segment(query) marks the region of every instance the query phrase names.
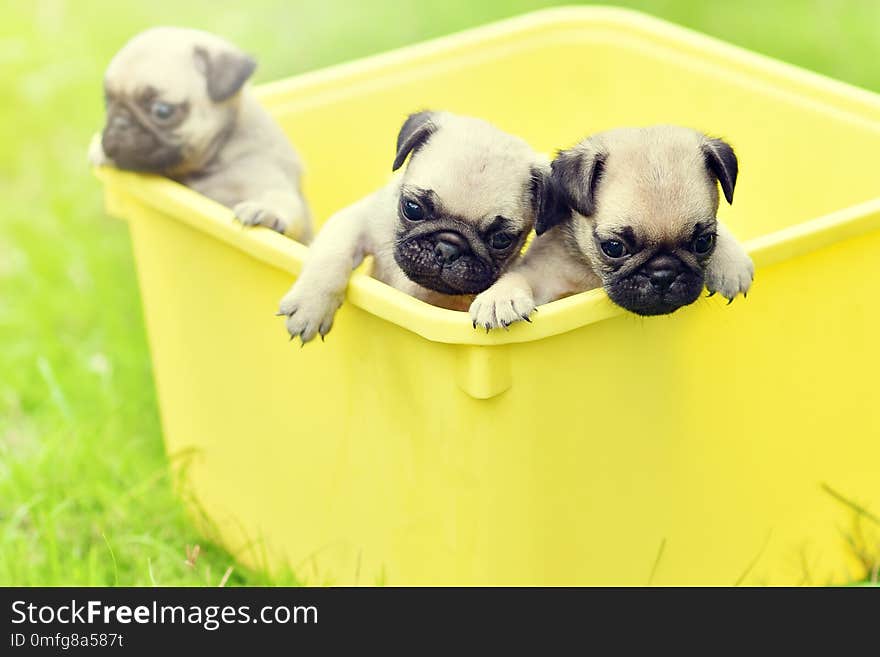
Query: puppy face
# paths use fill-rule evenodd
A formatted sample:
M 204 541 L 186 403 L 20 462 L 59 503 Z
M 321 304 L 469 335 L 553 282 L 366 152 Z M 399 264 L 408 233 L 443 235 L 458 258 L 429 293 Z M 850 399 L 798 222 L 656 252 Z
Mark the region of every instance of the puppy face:
M 704 285 L 704 271 L 715 248 L 719 181 L 727 201 L 731 203 L 738 170 L 735 154 L 728 144 L 686 128 L 661 126 L 638 129 L 616 129 L 596 135 L 561 153 L 552 164 L 554 182 L 571 213 L 561 211 L 546 217 L 537 228 L 539 235 L 555 223 L 564 223 L 569 243 L 602 280 L 604 289 L 615 303 L 639 315 L 667 314 L 698 299 Z
M 255 61 L 224 40 L 201 31 L 178 28 L 155 28 L 134 36 L 113 59 L 105 74 L 106 123 L 102 135 L 104 153 L 120 168 L 172 175 L 184 175 L 199 171 L 215 156 L 234 126 L 240 90 L 255 68 Z
M 427 288 L 449 295 L 476 294 L 490 287 L 518 255 L 541 207 L 549 175 L 549 166 L 524 141 L 503 132 L 484 121 L 445 113 L 423 112 L 409 117 L 400 131 L 394 169 L 399 169 L 409 153 L 413 153 L 403 177 L 397 204 L 398 219 L 394 255 L 397 264 L 409 279 Z

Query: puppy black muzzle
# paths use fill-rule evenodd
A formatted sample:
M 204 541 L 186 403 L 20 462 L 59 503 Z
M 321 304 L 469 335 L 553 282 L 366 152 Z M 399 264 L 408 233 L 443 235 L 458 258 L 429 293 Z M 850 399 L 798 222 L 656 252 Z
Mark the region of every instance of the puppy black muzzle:
M 149 125 L 148 121 L 137 116 L 137 111 L 122 103 L 115 103 L 108 111 L 107 121 L 102 136 L 102 146 L 105 153 L 120 168 L 143 172 L 162 173 L 180 163 L 184 159 L 181 147 L 160 131 Z
M 633 272 L 629 272 L 619 277 L 609 277 L 603 286 L 613 302 L 636 314 L 646 316 L 669 314 L 681 307 L 694 302 L 699 296 L 704 284 L 703 270 L 692 268 L 675 255 L 662 253 L 654 256 Z
M 446 294 L 476 294 L 485 290 L 498 278 L 499 270 L 487 255 L 485 246 L 475 233 L 464 225 L 458 230 L 447 225 L 435 230 L 415 230 L 398 238 L 393 255 L 397 263 L 408 278 L 422 286 Z

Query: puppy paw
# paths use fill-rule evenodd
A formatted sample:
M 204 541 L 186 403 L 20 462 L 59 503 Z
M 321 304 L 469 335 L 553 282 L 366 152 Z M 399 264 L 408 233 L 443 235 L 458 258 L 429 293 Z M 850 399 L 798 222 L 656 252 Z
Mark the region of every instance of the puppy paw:
M 90 142 L 87 156 L 89 165 L 94 167 L 111 165 L 112 163 L 103 150 L 101 134 L 99 133 L 93 136 Z
M 278 212 L 256 201 L 245 201 L 234 206 L 233 211 L 236 220 L 246 226 L 264 226 L 282 234 L 286 233 L 289 227 L 289 221 Z
M 516 286 L 505 283 L 502 279 L 487 290 L 477 296 L 471 305 L 469 311 L 475 328 L 480 327 L 485 328 L 487 332 L 492 328 L 507 328 L 515 322 L 520 320 L 531 321 L 529 317 L 535 309 L 535 303 L 531 292 Z
M 712 256 L 705 272 L 705 284 L 710 296 L 719 293 L 731 303 L 738 294 L 746 295 L 754 278 L 754 265 L 752 260 L 738 242 L 723 245 L 719 244 Z
M 342 302 L 341 296 L 318 291 L 308 291 L 301 289 L 295 284 L 288 293 L 281 301 L 278 314 L 286 317 L 286 326 L 292 340 L 298 336 L 303 346 L 317 335 L 320 335 L 322 340 L 332 327 L 335 314 Z

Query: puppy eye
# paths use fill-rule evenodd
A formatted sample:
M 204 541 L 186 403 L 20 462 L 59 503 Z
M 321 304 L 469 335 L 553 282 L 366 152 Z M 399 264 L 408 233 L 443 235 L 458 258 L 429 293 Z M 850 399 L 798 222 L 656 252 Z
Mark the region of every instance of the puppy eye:
M 600 246 L 605 255 L 613 259 L 620 258 L 628 254 L 626 246 L 620 240 L 608 240 L 600 242 Z
M 417 203 L 409 199 L 405 199 L 402 204 L 402 208 L 404 216 L 411 221 L 422 221 L 425 217 L 424 209 Z
M 697 237 L 693 242 L 692 249 L 695 253 L 702 255 L 706 254 L 713 248 L 715 241 L 715 233 L 706 233 Z
M 493 249 L 499 250 L 503 250 L 510 247 L 514 240 L 514 236 L 512 234 L 505 232 L 497 232 L 490 239 L 490 244 Z
M 166 121 L 174 115 L 176 109 L 174 105 L 160 101 L 155 101 L 151 106 L 151 115 L 156 119 L 160 121 Z

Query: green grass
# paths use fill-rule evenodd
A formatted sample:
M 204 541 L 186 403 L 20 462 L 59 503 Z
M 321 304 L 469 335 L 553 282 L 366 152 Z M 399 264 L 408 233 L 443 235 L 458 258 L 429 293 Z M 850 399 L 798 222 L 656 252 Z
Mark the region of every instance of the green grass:
M 175 496 L 164 452 L 141 309 L 126 226 L 103 215 L 100 187 L 85 166 L 86 144 L 101 122 L 101 73 L 112 54 L 133 33 L 154 24 L 183 24 L 220 32 L 260 56 L 259 81 L 266 81 L 392 48 L 553 3 L 522 0 L 421 2 L 324 0 L 320 2 L 108 1 L 4 0 L 0 7 L 0 196 L 4 200 L 0 220 L 0 585 L 216 585 L 231 565 L 230 584 L 297 583 L 291 572 L 272 577 L 236 566 L 234 555 L 200 538 Z M 880 3 L 865 1 L 793 0 L 764 1 L 636 0 L 623 3 L 756 50 L 874 90 L 880 90 Z M 185 564 L 187 546 L 199 543 L 202 551 L 194 566 Z

